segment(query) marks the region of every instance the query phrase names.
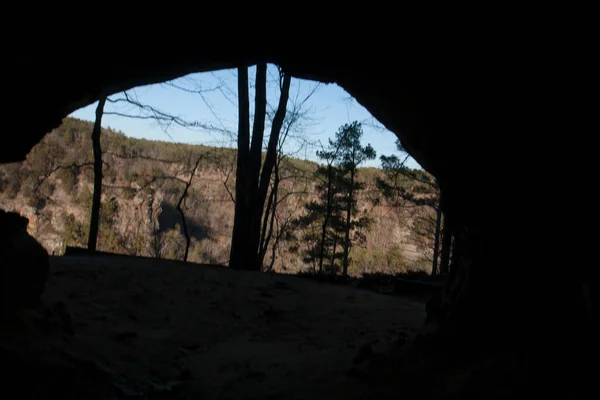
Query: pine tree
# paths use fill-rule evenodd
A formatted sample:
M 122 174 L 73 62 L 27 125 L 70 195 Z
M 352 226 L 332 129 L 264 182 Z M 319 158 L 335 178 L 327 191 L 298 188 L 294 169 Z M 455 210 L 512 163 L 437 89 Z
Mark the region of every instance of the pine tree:
M 336 140 L 335 145 L 339 150 L 339 167 L 341 171 L 341 177 L 340 182 L 343 195 L 342 200 L 345 216 L 343 250 L 343 274 L 345 277 L 348 273 L 349 259 L 349 253 L 351 245 L 351 232 L 359 228 L 363 228 L 368 226 L 369 220 L 365 218 L 356 219 L 357 209 L 357 193 L 364 188 L 364 184 L 357 181 L 358 167 L 365 161 L 375 159 L 376 153 L 369 143 L 364 148 L 361 144 L 361 140 L 363 133 L 361 124 L 356 121 L 350 124 L 346 124 L 341 127 L 336 134 Z
M 360 142 L 362 135 L 362 128 L 360 123 L 354 122 L 340 127 L 334 141 L 330 139 L 328 148 L 317 152 L 317 156 L 324 161 L 324 165 L 320 166 L 315 172 L 317 199 L 308 203 L 305 207 L 307 213 L 295 221 L 296 227 L 303 230 L 302 240 L 308 245 L 304 253 L 304 261 L 312 265 L 315 272 L 322 273 L 324 269 L 337 274 L 340 265 L 344 276 L 348 274 L 349 252 L 351 245 L 351 232 L 367 227 L 371 221 L 366 218 L 357 218 L 357 192 L 363 189 L 363 184 L 357 181 L 358 166 L 367 160 L 375 158 L 375 152 L 370 145 L 363 147 Z
M 443 236 L 441 232 L 442 222 L 442 212 L 440 204 L 440 192 L 436 179 L 423 171 L 411 169 L 405 166 L 406 156 L 403 161 L 395 155 L 388 156 L 382 155 L 380 158 L 385 175 L 385 179 L 377 179 L 377 185 L 382 194 L 393 207 L 402 207 L 404 203 L 419 206 L 429 206 L 437 213 L 435 218 L 424 218 L 415 222 L 415 233 L 428 239 L 432 236 L 434 240 L 432 266 L 432 275 L 447 273 L 450 247 L 450 238 L 446 228 Z M 439 269 L 438 265 L 440 238 L 446 236 L 442 244 L 442 261 Z M 397 151 L 407 154 L 400 142 L 396 141 Z

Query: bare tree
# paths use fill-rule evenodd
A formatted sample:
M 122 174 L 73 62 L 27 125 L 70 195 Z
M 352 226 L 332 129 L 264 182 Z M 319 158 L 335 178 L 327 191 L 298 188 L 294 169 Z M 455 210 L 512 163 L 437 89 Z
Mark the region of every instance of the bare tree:
M 137 112 L 130 110 L 128 112 L 116 111 L 108 111 L 103 114 L 135 119 L 150 120 L 158 123 L 165 133 L 170 137 L 168 130 L 173 126 L 176 126 L 207 131 L 214 131 L 232 136 L 232 132 L 223 126 L 219 127 L 205 123 L 187 119 L 164 111 L 150 105 L 142 103 L 135 95 L 135 90 L 131 96 L 128 92 L 123 92 L 121 97 L 113 99 L 106 99 L 109 103 L 116 104 L 125 104 L 133 107 Z M 142 187 L 147 187 L 159 180 L 173 180 L 184 184 L 184 189 L 177 203 L 176 208 L 180 215 L 182 220 L 182 227 L 186 242 L 183 261 L 187 262 L 191 240 L 191 233 L 189 232 L 184 211 L 186 199 L 195 174 L 202 157 L 198 157 L 190 173 L 190 178 L 186 181 L 176 176 L 163 176 L 159 177 L 153 176 L 150 181 L 145 183 Z M 208 91 L 218 90 L 220 87 L 206 89 L 199 87 L 191 89 L 173 82 L 165 82 L 163 85 L 183 91 L 200 95 L 210 108 L 210 104 L 204 99 L 203 94 Z M 153 225 L 152 230 L 154 239 L 153 244 L 155 258 L 160 258 L 161 254 L 160 234 Z M 150 157 L 146 157 L 138 155 L 136 158 L 144 158 L 153 161 L 157 161 L 169 163 L 178 163 L 184 160 L 160 160 Z M 224 185 L 228 190 L 227 180 Z
M 191 185 L 196 171 L 200 163 L 201 159 L 199 156 L 190 174 L 189 180 L 185 184 L 185 186 L 177 204 L 177 209 L 180 214 L 182 221 L 182 226 L 184 231 L 184 235 L 186 240 L 186 244 L 183 261 L 187 262 L 189 250 L 191 243 L 191 235 L 187 227 L 186 218 L 183 209 L 182 205 L 184 206 L 188 191 Z
M 222 175 L 223 177 L 223 186 L 233 204 L 235 204 L 235 197 L 230 186 L 232 177 L 236 168 L 237 158 L 237 153 L 229 149 L 218 148 L 214 148 L 209 155 L 211 162 Z
M 187 262 L 193 232 L 189 230 L 185 213 L 186 205 L 186 199 L 188 198 L 189 190 L 192 185 L 195 176 L 203 157 L 201 155 L 196 157 L 189 172 L 189 178 L 186 180 L 179 177 L 181 174 L 185 174 L 185 166 L 180 172 L 170 175 L 152 176 L 143 184 L 139 190 L 143 190 L 160 181 L 173 181 L 183 184 L 183 190 L 177 201 L 176 209 L 181 217 L 181 226 L 186 243 L 184 250 L 183 261 Z M 152 232 L 154 257 L 161 258 L 161 253 L 163 244 L 161 241 L 161 235 L 155 222 L 154 219 L 150 218 Z M 181 162 L 181 160 L 177 162 L 169 162 L 173 164 Z M 164 163 L 169 161 L 164 160 L 160 160 Z
M 270 227 L 268 236 L 273 238 L 273 242 L 271 246 L 271 259 L 269 265 L 264 269 L 267 271 L 272 271 L 276 260 L 276 256 L 281 240 L 289 234 L 290 228 L 293 224 L 294 219 L 306 200 L 311 179 L 308 174 L 304 173 L 301 175 L 294 171 L 294 173 L 283 177 L 279 170 L 281 169 L 285 172 L 286 168 L 282 168 L 278 166 L 277 171 L 279 182 L 291 181 L 292 185 L 291 190 L 278 196 L 279 200 L 274 200 L 274 205 L 272 209 Z M 299 178 L 303 187 L 297 189 L 294 184 Z M 265 244 L 263 252 L 267 252 L 267 247 Z
M 92 141 L 94 157 L 94 186 L 90 222 L 90 226 L 88 242 L 88 251 L 92 252 L 96 251 L 101 201 L 102 185 L 102 153 L 100 140 L 101 130 L 101 123 L 104 110 L 104 106 L 107 98 L 105 96 L 100 99 L 96 111 L 96 117 L 92 133 Z
M 279 137 L 286 114 L 291 78 L 289 74 L 281 72 L 281 93 L 278 106 L 272 124 L 265 158 L 261 171 L 262 142 L 264 130 L 266 113 L 266 77 L 267 67 L 265 63 L 257 64 L 256 80 L 255 109 L 253 128 L 252 143 L 250 143 L 248 76 L 248 67 L 238 69 L 239 120 L 238 129 L 238 153 L 236 177 L 236 191 L 234 223 L 230 256 L 230 268 L 241 269 L 260 270 L 259 249 L 263 213 L 273 170 L 275 166 Z
M 83 163 L 72 163 L 68 165 L 59 165 L 51 169 L 43 174 L 43 175 L 39 177 L 38 181 L 35 186 L 34 190 L 37 191 L 47 179 L 48 179 L 55 173 L 60 170 L 68 170 L 70 169 L 79 171 L 86 167 L 94 167 L 94 162 L 87 162 Z M 103 164 L 107 164 L 104 162 L 103 160 Z
M 247 76 L 247 69 L 238 76 L 238 82 L 249 82 L 242 86 L 239 92 L 242 107 L 240 111 L 238 145 L 242 150 L 235 153 L 225 148 L 215 148 L 210 154 L 212 163 L 223 177 L 223 185 L 230 199 L 235 205 L 238 218 L 249 213 L 241 209 L 253 209 L 262 201 L 264 209 L 261 216 L 253 217 L 252 220 L 260 221 L 259 240 L 257 254 L 258 264 L 263 266 L 266 254 L 277 229 L 277 206 L 288 200 L 290 193 L 279 199 L 278 193 L 282 181 L 293 177 L 280 175 L 281 166 L 289 157 L 308 147 L 310 143 L 303 131 L 311 124 L 310 111 L 305 105 L 318 88 L 319 84 L 313 86 L 305 97 L 301 97 L 300 83 L 294 97 L 288 101 L 289 106 L 278 134 L 269 136 L 268 140 L 271 148 L 276 144 L 276 154 L 272 169 L 270 181 L 263 177 L 264 170 L 269 167 L 269 147 L 267 146 L 267 155 L 261 172 L 261 160 L 263 156 L 264 130 L 269 128 L 273 132 L 277 131 L 274 126 L 281 113 L 279 105 L 273 106 L 268 102 L 265 83 L 270 72 L 264 65 L 258 67 L 256 81 L 252 84 Z M 251 137 L 249 123 L 250 117 L 247 87 L 256 87 L 255 108 L 255 116 Z M 290 141 L 299 145 L 295 152 L 283 145 Z M 284 79 L 280 70 L 277 81 L 282 92 Z M 234 176 L 236 181 L 235 196 L 231 187 Z M 261 192 L 266 186 L 267 194 Z M 248 108 L 247 116 L 243 111 Z M 238 222 L 237 229 L 242 229 Z M 233 236 L 238 237 L 238 230 Z M 218 88 L 226 88 L 225 84 Z M 205 104 L 210 105 L 206 99 Z M 255 193 L 253 188 L 258 188 Z M 283 228 L 283 223 L 278 226 Z
M 267 74 L 266 63 L 257 67 L 257 77 L 254 85 L 256 89 L 253 130 L 250 138 L 248 87 L 247 69 L 238 76 L 238 95 L 240 99 L 240 109 L 236 180 L 236 195 L 234 196 L 230 187 L 234 163 L 229 167 L 216 164 L 224 177 L 224 186 L 231 200 L 235 203 L 236 213 L 232 243 L 232 249 L 238 248 L 236 239 L 242 237 L 250 240 L 250 244 L 243 247 L 256 249 L 255 256 L 240 258 L 246 261 L 256 258 L 255 262 L 250 260 L 254 270 L 263 265 L 264 258 L 275 228 L 277 205 L 281 203 L 277 196 L 279 185 L 279 174 L 283 144 L 286 138 L 294 135 L 294 128 L 305 115 L 300 113 L 302 106 L 314 92 L 314 88 L 304 101 L 296 101 L 288 117 L 286 108 L 291 78 L 280 71 L 279 79 L 281 94 L 278 107 L 272 110 L 267 110 L 266 79 Z M 189 82 L 183 84 L 167 81 L 164 86 L 199 95 L 217 120 L 220 126 L 189 120 L 184 117 L 174 115 L 141 102 L 133 92 L 124 92 L 120 98 L 107 100 L 113 104 L 123 104 L 134 107 L 127 110 L 110 111 L 105 114 L 155 121 L 166 131 L 172 126 L 177 126 L 223 133 L 230 137 L 233 133 L 225 127 L 204 95 L 207 91 L 228 91 L 226 86 L 223 82 L 210 89 L 193 82 L 190 89 Z M 266 156 L 261 167 L 265 121 L 265 117 L 269 117 L 271 132 L 266 150 Z M 180 199 L 180 203 L 185 207 L 185 199 Z M 246 219 L 246 223 L 240 224 L 241 218 Z M 240 82 L 245 83 L 242 88 Z
M 278 206 L 292 195 L 306 195 L 308 188 L 306 184 L 302 190 L 288 192 L 280 198 L 279 193 L 282 181 L 296 179 L 301 175 L 308 177 L 305 173 L 292 167 L 291 163 L 286 162 L 293 153 L 286 152 L 284 147 L 290 138 L 302 143 L 301 148 L 310 145 L 304 135 L 308 125 L 312 122 L 308 115 L 311 111 L 306 106 L 308 100 L 312 97 L 319 87 L 317 83 L 304 98 L 300 100 L 300 87 L 296 92 L 295 98 L 290 101 L 291 105 L 287 112 L 277 146 L 277 153 L 272 180 L 269 191 L 267 205 L 263 217 L 259 248 L 259 263 L 264 266 L 264 259 L 269 245 L 274 233 L 275 221 L 282 217 L 277 214 Z M 273 244 L 271 265 L 266 270 L 273 269 L 276 248 L 291 220 L 291 215 L 288 215 L 284 223 L 277 223 L 276 243 Z M 284 174 L 279 173 L 285 163 Z

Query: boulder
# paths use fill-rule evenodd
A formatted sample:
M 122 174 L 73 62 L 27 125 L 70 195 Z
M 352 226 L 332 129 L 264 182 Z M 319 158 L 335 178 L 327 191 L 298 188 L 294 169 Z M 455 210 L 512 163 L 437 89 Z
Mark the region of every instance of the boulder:
M 5 312 L 25 308 L 35 308 L 41 306 L 41 297 L 49 272 L 49 257 L 47 252 L 41 244 L 27 233 L 28 219 L 16 213 L 0 210 L 0 311 Z

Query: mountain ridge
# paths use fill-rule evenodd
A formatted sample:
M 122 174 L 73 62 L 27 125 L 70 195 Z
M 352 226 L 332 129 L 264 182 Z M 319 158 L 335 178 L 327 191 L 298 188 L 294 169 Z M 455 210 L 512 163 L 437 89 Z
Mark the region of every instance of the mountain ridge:
M 103 128 L 101 137 L 104 163 L 101 219 L 98 249 L 103 251 L 170 259 L 181 259 L 185 239 L 181 230 L 182 221 L 175 207 L 183 189 L 182 181 L 188 180 L 194 160 L 201 159 L 186 202 L 186 222 L 192 234 L 190 261 L 212 264 L 226 264 L 228 260 L 234 205 L 232 200 L 235 189 L 235 149 L 204 146 L 200 144 L 183 144 L 127 137 L 123 132 Z M 61 126 L 50 133 L 31 151 L 25 162 L 0 165 L 0 208 L 20 213 L 30 219 L 29 231 L 52 254 L 62 254 L 67 246 L 85 246 L 93 178 L 91 136 L 92 122 L 67 117 Z M 433 238 L 414 234 L 416 224 L 431 218 L 432 211 L 423 206 L 395 210 L 376 190 L 376 178 L 384 176 L 382 170 L 370 166 L 359 170 L 358 178 L 365 182 L 367 188 L 359 194 L 359 209 L 375 221 L 364 240 L 352 248 L 350 273 L 356 275 L 366 272 L 403 272 L 409 270 L 429 270 Z M 318 163 L 289 157 L 282 168 L 283 179 L 280 191 L 288 196 L 281 206 L 281 213 L 290 218 L 302 212 L 302 205 L 313 196 L 314 182 L 310 181 Z M 289 251 L 291 242 L 284 239 L 276 251 L 276 271 L 299 272 L 307 269 L 300 256 Z

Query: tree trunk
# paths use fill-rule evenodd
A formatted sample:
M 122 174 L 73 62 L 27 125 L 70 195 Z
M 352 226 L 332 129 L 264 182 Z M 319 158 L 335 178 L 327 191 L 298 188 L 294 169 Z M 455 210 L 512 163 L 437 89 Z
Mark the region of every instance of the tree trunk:
M 278 224 L 277 232 L 275 236 L 275 240 L 272 246 L 271 262 L 267 270 L 272 272 L 276 258 L 276 250 L 278 246 L 281 237 L 285 228 L 285 225 L 280 227 Z M 276 215 L 277 199 L 278 192 L 276 190 L 274 197 L 274 204 L 271 219 L 268 237 L 267 244 L 272 236 L 272 234 L 274 227 L 274 223 Z M 276 169 L 276 176 L 277 182 L 279 182 L 278 171 L 278 166 Z M 267 246 L 264 247 L 266 253 Z M 263 257 L 264 260 L 264 254 Z
M 323 267 L 324 254 L 326 237 L 326 232 L 328 224 L 332 211 L 332 200 L 333 166 L 329 164 L 328 169 L 328 178 L 327 197 L 326 214 L 322 225 L 320 253 L 319 258 L 319 273 L 322 273 Z
M 252 134 L 252 139 L 249 157 L 249 165 L 245 166 L 250 170 L 250 186 L 253 190 L 258 187 L 261 167 L 261 161 L 263 141 L 265 125 L 266 105 L 267 101 L 266 94 L 266 78 L 267 68 L 266 63 L 261 63 L 256 65 L 255 98 L 255 109 Z
M 260 270 L 262 266 L 259 260 L 260 256 L 261 223 L 266 199 L 276 158 L 279 136 L 285 117 L 291 79 L 290 75 L 284 75 L 282 88 L 278 106 L 272 125 L 265 161 L 260 172 L 260 162 L 266 103 L 266 65 L 257 65 L 256 100 L 256 112 L 254 122 L 252 146 L 249 152 L 249 125 L 248 74 L 247 68 L 239 68 L 238 73 L 238 88 L 240 107 L 240 114 L 238 140 L 238 159 L 236 177 L 236 202 L 230 259 L 230 268 L 239 269 Z
M 447 275 L 449 271 L 450 254 L 451 244 L 451 240 L 452 236 L 450 228 L 450 224 L 448 223 L 448 219 L 445 214 L 443 219 L 442 242 L 441 258 L 440 267 L 440 275 Z
M 263 225 L 261 235 L 261 242 L 259 248 L 259 257 L 258 261 L 262 267 L 268 246 L 272 237 L 277 209 L 278 191 L 280 179 L 279 174 L 279 164 L 277 162 L 274 170 L 274 181 L 269 195 L 269 199 L 263 220 Z M 273 256 L 271 266 L 269 269 L 272 269 L 272 265 L 274 264 L 275 250 L 275 243 L 273 246 Z
M 261 223 L 269 187 L 271 183 L 271 176 L 277 160 L 277 148 L 281 131 L 287 110 L 287 105 L 291 80 L 291 75 L 284 74 L 283 85 L 281 91 L 279 102 L 272 125 L 264 163 L 260 175 L 260 180 L 256 192 L 251 229 L 250 235 L 251 247 L 253 254 L 254 270 L 260 270 L 262 267 L 259 254 L 259 247 L 261 231 Z M 264 218 L 269 218 L 268 213 Z
M 250 216 L 251 220 L 250 225 L 249 239 L 250 243 L 249 248 L 249 256 L 252 270 L 262 270 L 262 264 L 260 261 L 260 248 L 261 224 L 263 216 L 265 203 L 271 181 L 271 177 L 277 158 L 277 148 L 279 141 L 279 137 L 284 121 L 289 94 L 291 76 L 285 74 L 278 106 L 272 125 L 265 159 L 260 176 L 258 187 L 252 188 L 255 194 Z M 263 217 L 268 218 L 270 216 L 266 215 Z
M 438 203 L 436 221 L 435 235 L 434 248 L 432 268 L 432 275 L 438 275 L 438 263 L 439 247 L 440 231 L 441 225 L 442 211 L 440 206 Z
M 101 123 L 104 110 L 104 106 L 106 101 L 106 97 L 101 97 L 96 110 L 96 117 L 92 133 L 92 142 L 94 157 L 94 188 L 90 222 L 90 227 L 88 241 L 88 251 L 92 252 L 96 251 L 101 201 L 102 183 L 102 153 L 100 140 L 101 132 Z
M 334 275 L 336 274 L 335 260 L 337 248 L 337 239 L 338 239 L 337 235 L 334 235 L 334 239 L 332 248 L 331 263 L 331 274 Z
M 276 240 L 272 247 L 271 252 L 271 259 L 268 269 L 267 267 L 267 271 L 272 272 L 274 268 L 274 266 L 276 259 L 276 252 L 279 240 L 279 238 L 276 238 Z
M 461 235 L 454 234 L 452 237 L 450 260 L 449 269 L 451 273 L 454 265 L 459 265 L 462 254 L 463 240 L 461 239 Z
M 200 162 L 201 158 L 198 158 L 192 171 L 189 179 L 179 200 L 177 205 L 177 209 L 180 214 L 182 221 L 182 225 L 186 241 L 186 244 L 183 261 L 187 262 L 189 251 L 191 243 L 191 236 L 189 232 L 188 232 L 186 220 L 182 205 L 187 195 L 189 188 L 192 184 L 193 178 Z
M 262 268 L 261 255 L 261 243 L 262 239 L 260 225 L 264 204 L 259 208 L 260 199 L 258 190 L 261 167 L 262 150 L 265 124 L 267 98 L 266 97 L 266 79 L 267 67 L 266 63 L 259 63 L 256 67 L 255 92 L 255 109 L 252 134 L 252 140 L 250 150 L 248 170 L 249 174 L 249 186 L 248 195 L 250 199 L 249 214 L 249 230 L 247 257 L 248 269 L 259 270 Z
M 248 78 L 248 69 L 246 68 L 238 68 L 238 92 L 239 110 L 237 147 L 238 153 L 236 175 L 236 195 L 234 221 L 230 254 L 230 267 L 234 269 L 248 269 L 248 249 L 249 245 L 248 236 L 250 232 L 249 222 L 249 217 L 251 209 L 250 204 L 251 199 L 249 195 L 249 173 L 248 169 L 249 163 L 250 129 L 249 120 L 250 116 L 249 107 Z
M 272 223 L 273 219 L 272 217 L 276 211 L 276 204 L 274 204 L 275 197 L 276 195 L 277 177 L 275 177 L 275 180 L 269 194 L 266 208 L 264 212 L 264 216 L 262 222 L 262 226 L 260 235 L 259 252 L 259 260 L 262 266 L 267 249 L 270 239 L 270 235 L 272 232 Z
M 352 168 L 351 172 L 350 181 L 350 188 L 348 196 L 348 201 L 346 213 L 347 213 L 346 218 L 345 235 L 343 261 L 343 276 L 347 276 L 348 272 L 348 263 L 350 242 L 351 219 L 353 204 L 354 186 L 355 172 L 355 168 Z

